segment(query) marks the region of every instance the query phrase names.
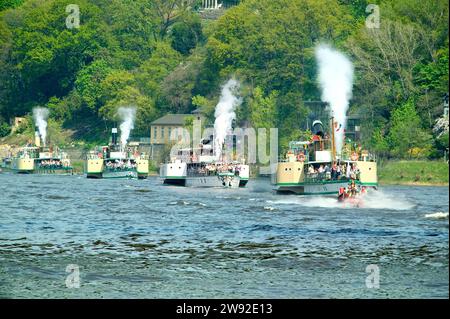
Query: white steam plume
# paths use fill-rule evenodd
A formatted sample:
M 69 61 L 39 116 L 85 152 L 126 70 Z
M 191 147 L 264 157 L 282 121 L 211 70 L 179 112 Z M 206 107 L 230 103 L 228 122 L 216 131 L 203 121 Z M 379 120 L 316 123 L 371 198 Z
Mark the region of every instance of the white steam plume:
M 34 120 L 39 132 L 39 134 L 41 138 L 43 146 L 46 146 L 47 125 L 47 119 L 49 115 L 49 110 L 46 108 L 37 107 L 33 109 L 33 116 Z
M 335 141 L 337 153 L 341 151 L 344 139 L 344 130 L 346 126 L 346 114 L 352 94 L 353 79 L 354 67 L 350 60 L 343 54 L 326 45 L 320 45 L 316 47 L 315 54 L 319 67 L 318 79 L 322 92 L 322 101 L 329 103 L 334 119 L 337 124 L 337 128 L 335 128 Z
M 234 111 L 236 107 L 240 105 L 242 101 L 241 99 L 233 94 L 233 90 L 234 91 L 239 88 L 239 82 L 233 79 L 231 79 L 223 86 L 220 99 L 216 107 L 215 112 L 214 135 L 214 140 L 215 154 L 216 158 L 220 158 L 224 142 L 227 135 L 232 129 L 232 121 L 237 117 Z
M 130 135 L 131 131 L 134 127 L 134 124 L 136 112 L 136 107 L 120 107 L 117 113 L 122 121 L 120 125 L 121 135 L 120 137 L 121 141 L 121 145 L 124 146 L 126 145 Z

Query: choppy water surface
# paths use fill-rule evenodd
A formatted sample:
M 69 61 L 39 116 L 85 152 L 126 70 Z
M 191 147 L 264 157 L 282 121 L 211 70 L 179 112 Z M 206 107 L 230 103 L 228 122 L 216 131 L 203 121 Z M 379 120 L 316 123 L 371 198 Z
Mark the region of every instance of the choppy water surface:
M 274 194 L 268 180 L 252 180 L 246 189 L 233 190 L 219 189 L 197 189 L 163 186 L 157 177 L 145 181 L 125 180 L 89 180 L 80 176 L 20 176 L 0 173 L 0 297 L 7 298 L 300 298 L 449 298 L 448 256 L 449 224 L 448 220 L 449 200 L 447 187 L 384 187 L 360 208 L 344 207 L 333 199 L 279 195 Z M 81 279 L 80 288 L 66 288 L 66 266 L 73 263 L 79 266 Z M 380 272 L 379 290 L 366 287 L 366 266 L 376 263 Z

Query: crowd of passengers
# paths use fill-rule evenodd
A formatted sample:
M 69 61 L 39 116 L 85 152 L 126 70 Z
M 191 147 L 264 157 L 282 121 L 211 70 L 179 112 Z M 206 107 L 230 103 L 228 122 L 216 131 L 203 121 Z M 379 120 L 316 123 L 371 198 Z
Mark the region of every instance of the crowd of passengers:
M 344 163 L 342 164 L 334 163 L 331 165 L 326 164 L 324 165 L 322 164 L 318 166 L 309 165 L 307 172 L 307 178 L 314 179 L 339 180 L 340 179 L 350 179 L 352 180 L 359 179 L 360 172 L 357 167 L 356 163 Z
M 38 163 L 39 168 L 48 169 L 52 169 L 67 168 L 71 165 L 68 162 L 59 160 L 52 159 L 48 160 L 43 160 Z
M 122 170 L 135 169 L 137 166 L 137 164 L 130 161 L 131 160 L 126 161 L 122 160 L 116 160 L 112 161 L 107 161 L 105 165 L 108 170 Z
M 197 174 L 209 176 L 217 175 L 219 173 L 232 173 L 237 176 L 239 176 L 241 168 L 239 164 L 219 163 L 216 164 L 214 163 L 210 164 L 208 164 L 197 167 L 189 167 L 188 170 L 188 174 L 191 175 L 197 175 Z

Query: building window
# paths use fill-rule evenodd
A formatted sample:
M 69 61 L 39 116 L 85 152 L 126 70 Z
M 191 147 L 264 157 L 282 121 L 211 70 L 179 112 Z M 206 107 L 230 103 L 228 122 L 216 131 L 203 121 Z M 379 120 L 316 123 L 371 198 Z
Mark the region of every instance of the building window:
M 165 138 L 164 133 L 164 127 L 161 127 L 161 138 L 164 139 Z
M 155 140 L 156 142 L 157 138 L 157 127 L 154 127 L 153 130 L 153 140 Z
M 170 141 L 171 135 L 172 127 L 168 127 L 168 137 Z

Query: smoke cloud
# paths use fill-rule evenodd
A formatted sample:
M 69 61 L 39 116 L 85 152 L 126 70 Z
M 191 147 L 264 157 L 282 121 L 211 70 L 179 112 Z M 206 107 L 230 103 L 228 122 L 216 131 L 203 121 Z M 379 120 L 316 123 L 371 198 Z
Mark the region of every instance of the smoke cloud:
M 121 135 L 120 137 L 122 146 L 125 146 L 127 143 L 132 129 L 134 129 L 134 124 L 136 113 L 136 107 L 120 107 L 117 112 L 118 115 L 122 121 L 120 125 Z
M 346 126 L 346 114 L 352 94 L 353 79 L 354 67 L 350 60 L 343 54 L 326 45 L 320 45 L 316 47 L 315 54 L 319 68 L 318 81 L 322 91 L 322 101 L 328 102 L 337 125 L 335 129 L 335 143 L 337 152 L 340 153 L 344 140 L 344 130 Z
M 44 146 L 46 146 L 47 124 L 47 120 L 49 115 L 49 110 L 46 108 L 37 107 L 33 109 L 33 116 L 34 120 L 39 132 L 43 145 Z
M 219 102 L 216 107 L 215 112 L 214 135 L 215 137 L 214 142 L 215 154 L 216 158 L 220 158 L 222 152 L 222 148 L 226 137 L 228 133 L 232 130 L 232 121 L 236 118 L 235 109 L 238 106 L 242 103 L 242 99 L 234 95 L 235 90 L 239 89 L 239 82 L 231 78 L 222 88 L 221 96 Z

